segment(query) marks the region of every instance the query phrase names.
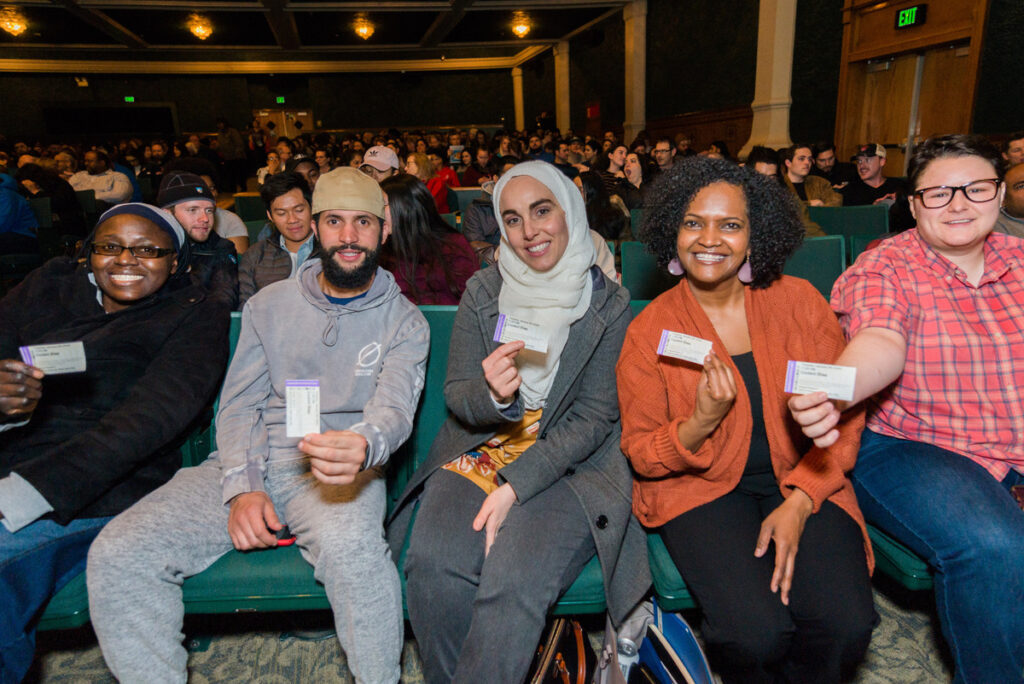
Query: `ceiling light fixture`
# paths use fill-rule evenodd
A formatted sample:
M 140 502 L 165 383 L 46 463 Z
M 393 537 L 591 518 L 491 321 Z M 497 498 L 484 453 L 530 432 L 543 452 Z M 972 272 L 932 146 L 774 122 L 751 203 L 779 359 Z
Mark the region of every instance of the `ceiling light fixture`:
M 26 31 L 28 27 L 27 21 L 18 11 L 16 7 L 3 7 L 0 11 L 0 29 L 16 37 L 20 35 Z
M 374 34 L 375 27 L 365 14 L 358 13 L 353 23 L 353 28 L 356 34 L 363 39 L 366 40 Z
M 212 25 L 208 18 L 200 14 L 194 13 L 189 15 L 187 25 L 188 28 L 193 35 L 201 40 L 205 40 L 211 36 L 213 32 Z
M 532 27 L 529 16 L 525 12 L 519 11 L 515 11 L 513 17 L 511 31 L 520 39 L 524 38 L 530 31 Z

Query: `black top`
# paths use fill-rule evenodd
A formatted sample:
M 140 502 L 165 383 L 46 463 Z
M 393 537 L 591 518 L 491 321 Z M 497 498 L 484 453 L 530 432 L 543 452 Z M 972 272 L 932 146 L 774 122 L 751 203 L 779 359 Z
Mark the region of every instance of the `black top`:
M 796 193 L 801 200 L 807 202 L 807 196 L 804 182 L 798 182 L 800 183 L 792 182 L 793 186 Z
M 750 398 L 753 423 L 750 448 L 746 465 L 738 487 L 744 493 L 762 496 L 766 496 L 778 493 L 779 489 L 772 466 L 769 446 L 763 414 L 763 404 L 757 370 L 752 351 L 732 357 Z

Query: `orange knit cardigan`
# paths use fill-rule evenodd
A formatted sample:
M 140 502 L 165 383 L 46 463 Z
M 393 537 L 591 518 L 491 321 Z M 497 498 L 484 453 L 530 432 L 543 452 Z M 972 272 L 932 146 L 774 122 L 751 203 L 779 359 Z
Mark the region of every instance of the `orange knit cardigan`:
M 622 448 L 634 468 L 633 511 L 646 527 L 656 527 L 696 507 L 725 495 L 737 486 L 748 458 L 752 428 L 751 405 L 743 380 L 685 279 L 649 304 L 631 323 L 616 369 L 622 422 Z M 788 497 L 797 486 L 813 500 L 814 512 L 828 499 L 848 513 L 862 528 L 869 567 L 873 569 L 873 557 L 864 521 L 847 474 L 854 466 L 864 423 L 863 410 L 845 411 L 839 425 L 840 437 L 835 445 L 823 450 L 804 437 L 789 413 L 784 385 L 788 360 L 833 363 L 846 345 L 834 313 L 816 289 L 805 280 L 784 276 L 766 289 L 745 290 L 745 309 L 762 395 L 765 423 L 773 467 L 783 495 Z M 700 366 L 655 353 L 663 330 L 676 331 L 713 341 L 714 352 L 732 368 L 737 387 L 735 404 L 695 453 L 684 448 L 678 439 L 678 425 L 693 415 Z

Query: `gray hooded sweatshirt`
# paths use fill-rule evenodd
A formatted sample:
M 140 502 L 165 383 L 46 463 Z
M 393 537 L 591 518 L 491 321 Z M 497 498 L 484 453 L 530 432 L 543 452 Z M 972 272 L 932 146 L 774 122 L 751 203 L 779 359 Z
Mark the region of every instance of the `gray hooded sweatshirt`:
M 411 434 L 415 410 L 423 386 L 429 345 L 429 327 L 421 312 L 403 296 L 390 273 L 378 267 L 371 287 L 365 295 L 343 306 L 329 302 L 316 281 L 322 269 L 320 259 L 305 261 L 294 278 L 272 284 L 261 290 L 245 304 L 238 344 L 227 373 L 216 420 L 218 450 L 213 456 L 221 462 L 223 503 L 242 493 L 263 490 L 267 462 L 305 457 L 297 448 L 300 439 L 286 437 L 285 381 L 293 380 L 320 380 L 321 431 L 350 430 L 365 436 L 368 444 L 365 468 L 381 465 Z

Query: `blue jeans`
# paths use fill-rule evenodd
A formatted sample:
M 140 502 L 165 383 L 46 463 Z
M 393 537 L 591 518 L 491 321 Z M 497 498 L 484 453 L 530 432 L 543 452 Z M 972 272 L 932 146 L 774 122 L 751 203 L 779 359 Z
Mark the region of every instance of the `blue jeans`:
M 865 429 L 852 481 L 865 519 L 891 534 L 926 560 L 935 572 L 935 597 L 942 630 L 956 662 L 955 682 L 1024 682 L 1024 514 L 1008 491 L 1011 485 L 1024 483 L 1024 476 L 1013 471 L 1001 482 L 968 458 L 929 444 L 887 437 Z
M 35 644 L 35 625 L 39 612 L 53 594 L 84 569 L 88 548 L 93 539 L 110 517 L 74 520 L 67 527 L 49 520 L 38 520 L 13 534 L 0 524 L 0 649 L 0 684 L 16 684 L 22 680 L 32 663 Z

